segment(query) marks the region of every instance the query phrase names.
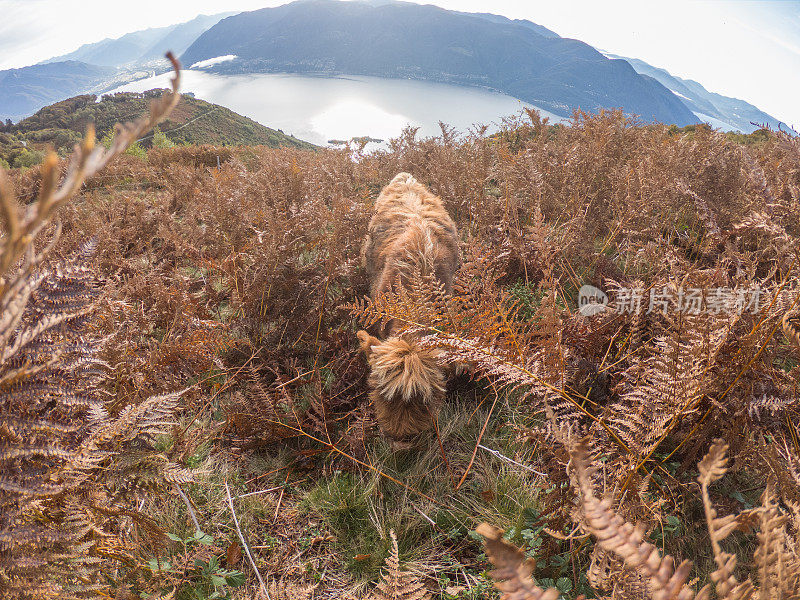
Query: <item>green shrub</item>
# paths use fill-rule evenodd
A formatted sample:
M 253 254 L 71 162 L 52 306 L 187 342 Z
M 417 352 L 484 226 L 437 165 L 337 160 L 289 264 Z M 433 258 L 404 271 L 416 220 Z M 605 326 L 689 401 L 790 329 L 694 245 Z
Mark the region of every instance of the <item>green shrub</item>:
M 13 162 L 13 166 L 17 168 L 28 168 L 39 164 L 43 161 L 44 153 L 39 151 L 32 151 L 24 148 L 16 157 Z
M 102 135 L 100 139 L 100 143 L 106 148 L 110 148 L 114 138 L 114 133 L 113 129 L 109 129 Z
M 137 141 L 129 146 L 125 153 L 127 155 L 133 156 L 142 159 L 146 159 L 147 155 L 147 150 Z
M 169 139 L 158 127 L 156 127 L 153 134 L 152 139 L 152 147 L 157 148 L 172 148 L 177 145 Z

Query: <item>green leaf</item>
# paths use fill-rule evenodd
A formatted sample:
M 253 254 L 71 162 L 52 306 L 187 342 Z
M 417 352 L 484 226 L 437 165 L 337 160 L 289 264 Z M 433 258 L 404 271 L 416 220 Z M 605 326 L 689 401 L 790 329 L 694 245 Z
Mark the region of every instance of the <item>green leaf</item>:
M 171 533 L 167 533 L 167 536 L 170 540 L 183 543 L 185 541 L 181 537 L 175 534 Z
M 674 529 L 675 529 L 679 528 L 681 523 L 680 522 L 679 518 L 673 515 L 668 515 L 666 518 L 668 526 Z
M 170 561 L 159 561 L 154 558 L 148 561 L 148 566 L 152 572 L 161 572 L 169 570 L 171 567 Z
M 569 556 L 561 554 L 557 555 L 553 555 L 550 559 L 550 565 L 554 567 L 561 568 L 567 564 L 569 560 Z
M 223 586 L 227 585 L 227 583 L 226 578 L 217 575 L 211 574 L 210 578 L 212 585 L 217 586 Z
M 522 516 L 527 526 L 533 526 L 539 519 L 539 511 L 532 507 L 528 507 L 522 510 Z
M 473 530 L 469 530 L 467 534 L 470 538 L 481 543 L 482 544 L 484 539 L 482 536 Z
M 194 536 L 194 540 L 204 545 L 209 545 L 213 544 L 214 540 L 213 536 L 210 535 L 198 530 Z
M 571 591 L 573 586 L 572 582 L 569 578 L 565 577 L 560 577 L 556 582 L 556 588 L 560 591 L 565 594 Z

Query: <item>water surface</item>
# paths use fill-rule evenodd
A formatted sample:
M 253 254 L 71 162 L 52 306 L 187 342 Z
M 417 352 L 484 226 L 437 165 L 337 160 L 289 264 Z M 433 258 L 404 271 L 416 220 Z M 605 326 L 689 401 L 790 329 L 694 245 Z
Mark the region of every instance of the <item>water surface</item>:
M 198 98 L 227 107 L 262 124 L 317 144 L 325 144 L 330 140 L 366 136 L 387 140 L 398 136 L 406 125 L 420 126 L 419 136 L 440 135 L 439 120 L 465 132 L 475 124 L 487 124 L 494 130 L 502 117 L 518 113 L 528 104 L 510 96 L 481 89 L 432 82 L 357 76 L 321 77 L 287 74 L 261 74 L 219 75 L 195 69 L 182 71 L 181 89 L 185 92 L 193 92 Z M 169 73 L 130 83 L 114 90 L 139 92 L 158 87 L 168 87 Z M 539 109 L 543 116 L 550 117 L 551 122 L 561 122 L 563 118 Z

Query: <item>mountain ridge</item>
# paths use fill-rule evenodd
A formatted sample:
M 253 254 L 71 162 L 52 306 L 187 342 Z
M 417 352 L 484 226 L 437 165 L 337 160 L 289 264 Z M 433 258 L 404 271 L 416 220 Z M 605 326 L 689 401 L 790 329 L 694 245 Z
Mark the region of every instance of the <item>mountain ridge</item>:
M 115 74 L 116 70 L 110 67 L 98 66 L 74 60 L 34 65 L 17 69 L 0 70 L 0 119 L 16 119 L 26 116 L 51 103 L 90 90 Z
M 116 38 L 85 45 L 70 53 L 27 67 L 0 71 L 0 118 L 18 120 L 49 104 L 79 94 L 102 92 L 159 71 L 162 54 L 168 47 L 183 55 L 185 68 L 201 61 L 192 55 L 199 43 L 211 42 L 221 52 L 204 52 L 204 60 L 235 53 L 236 59 L 203 68 L 218 73 L 279 72 L 365 75 L 438 81 L 499 91 L 568 118 L 575 107 L 589 111 L 621 105 L 626 112 L 681 125 L 705 121 L 728 130 L 752 132 L 760 125 L 787 128 L 786 124 L 747 102 L 708 91 L 698 82 L 681 78 L 641 60 L 603 52 L 579 41 L 566 38 L 532 21 L 483 12 L 469 13 L 391 0 L 359 0 L 348 3 L 350 12 L 369 9 L 387 13 L 409 11 L 442 22 L 442 14 L 460 18 L 461 38 L 436 46 L 428 30 L 427 48 L 430 56 L 417 56 L 403 65 L 403 35 L 417 43 L 417 31 L 409 25 L 387 34 L 393 50 L 381 53 L 381 41 L 360 44 L 360 53 L 367 58 L 359 64 L 350 56 L 341 56 L 341 45 L 352 54 L 361 37 L 377 38 L 367 25 L 355 34 L 339 24 L 331 30 L 318 29 L 315 38 L 289 57 L 264 55 L 263 38 L 277 47 L 305 24 L 290 14 L 298 9 L 314 12 L 321 6 L 336 7 L 342 4 L 328 0 L 299 0 L 293 3 L 239 14 L 231 12 L 200 16 L 182 23 L 132 32 Z M 270 31 L 258 20 L 269 10 L 284 25 Z M 248 47 L 261 44 L 262 55 L 231 52 L 231 45 Z M 497 52 L 490 46 L 502 43 L 522 45 L 522 51 Z M 235 26 L 231 35 L 214 38 L 210 29 L 224 29 L 237 22 L 246 27 Z M 447 54 L 447 60 L 436 63 L 438 54 Z M 425 30 L 424 18 L 420 18 L 419 29 Z M 377 29 L 386 33 L 385 21 Z
M 494 89 L 567 117 L 577 108 L 589 111 L 619 106 L 644 118 L 684 125 L 699 122 L 693 113 L 676 97 L 657 81 L 639 76 L 627 62 L 608 59 L 582 41 L 541 35 L 527 26 L 501 17 L 500 23 L 480 15 L 452 12 L 435 6 L 398 3 L 337 2 L 330 0 L 304 0 L 280 6 L 242 13 L 224 19 L 199 36 L 181 57 L 185 65 L 225 55 L 236 55 L 237 59 L 212 67 L 219 73 L 276 72 L 348 74 L 432 80 Z
M 211 15 L 200 15 L 188 21 L 162 27 L 144 29 L 131 32 L 117 38 L 107 38 L 98 42 L 85 44 L 70 53 L 48 59 L 39 64 L 75 60 L 95 65 L 120 67 L 128 65 L 138 65 L 162 58 L 168 50 L 178 55 L 185 51 L 198 36 L 224 18 L 236 13 L 230 11 Z
M 70 53 L 48 59 L 37 64 L 0 72 L 0 118 L 16 120 L 27 117 L 48 105 L 77 95 L 100 92 L 146 76 L 162 65 L 167 69 L 167 63 L 162 59 L 168 49 L 178 54 L 184 50 L 204 31 L 232 12 L 211 15 L 200 15 L 189 21 L 162 27 L 134 31 L 114 39 L 108 38 L 99 42 L 85 44 Z
M 775 128 L 792 129 L 786 123 L 768 114 L 757 107 L 743 100 L 708 91 L 703 85 L 696 81 L 675 76 L 665 69 L 651 65 L 642 60 L 603 52 L 607 57 L 627 61 L 639 74 L 652 77 L 681 98 L 685 105 L 702 119 L 706 117 L 718 120 L 730 126 L 732 130 L 738 130 L 744 133 L 751 133 L 765 125 Z
M 523 26 L 545 37 L 560 38 L 561 36 L 549 29 L 541 25 L 525 19 L 512 19 L 504 16 L 491 13 L 482 12 L 474 13 L 459 11 L 452 11 L 453 13 L 482 18 L 491 22 L 500 23 L 511 23 Z

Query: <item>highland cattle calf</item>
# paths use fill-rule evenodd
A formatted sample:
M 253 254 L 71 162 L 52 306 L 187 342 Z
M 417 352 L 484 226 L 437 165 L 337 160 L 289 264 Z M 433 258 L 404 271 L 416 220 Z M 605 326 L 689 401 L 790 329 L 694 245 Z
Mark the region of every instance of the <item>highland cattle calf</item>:
M 397 285 L 407 285 L 414 276 L 434 276 L 441 282 L 448 293 L 452 291 L 453 276 L 460 263 L 457 231 L 441 200 L 407 173 L 400 173 L 382 190 L 377 200 L 362 253 L 362 257 L 370 282 L 370 291 L 373 299 Z M 413 335 L 399 335 L 400 324 L 390 321 L 381 333 L 384 342 L 362 330 L 357 335 L 370 367 L 370 394 L 381 430 L 397 449 L 411 447 L 420 434 L 431 427 L 443 403 L 446 385 L 446 370 L 438 363 L 435 351 L 418 347 Z

